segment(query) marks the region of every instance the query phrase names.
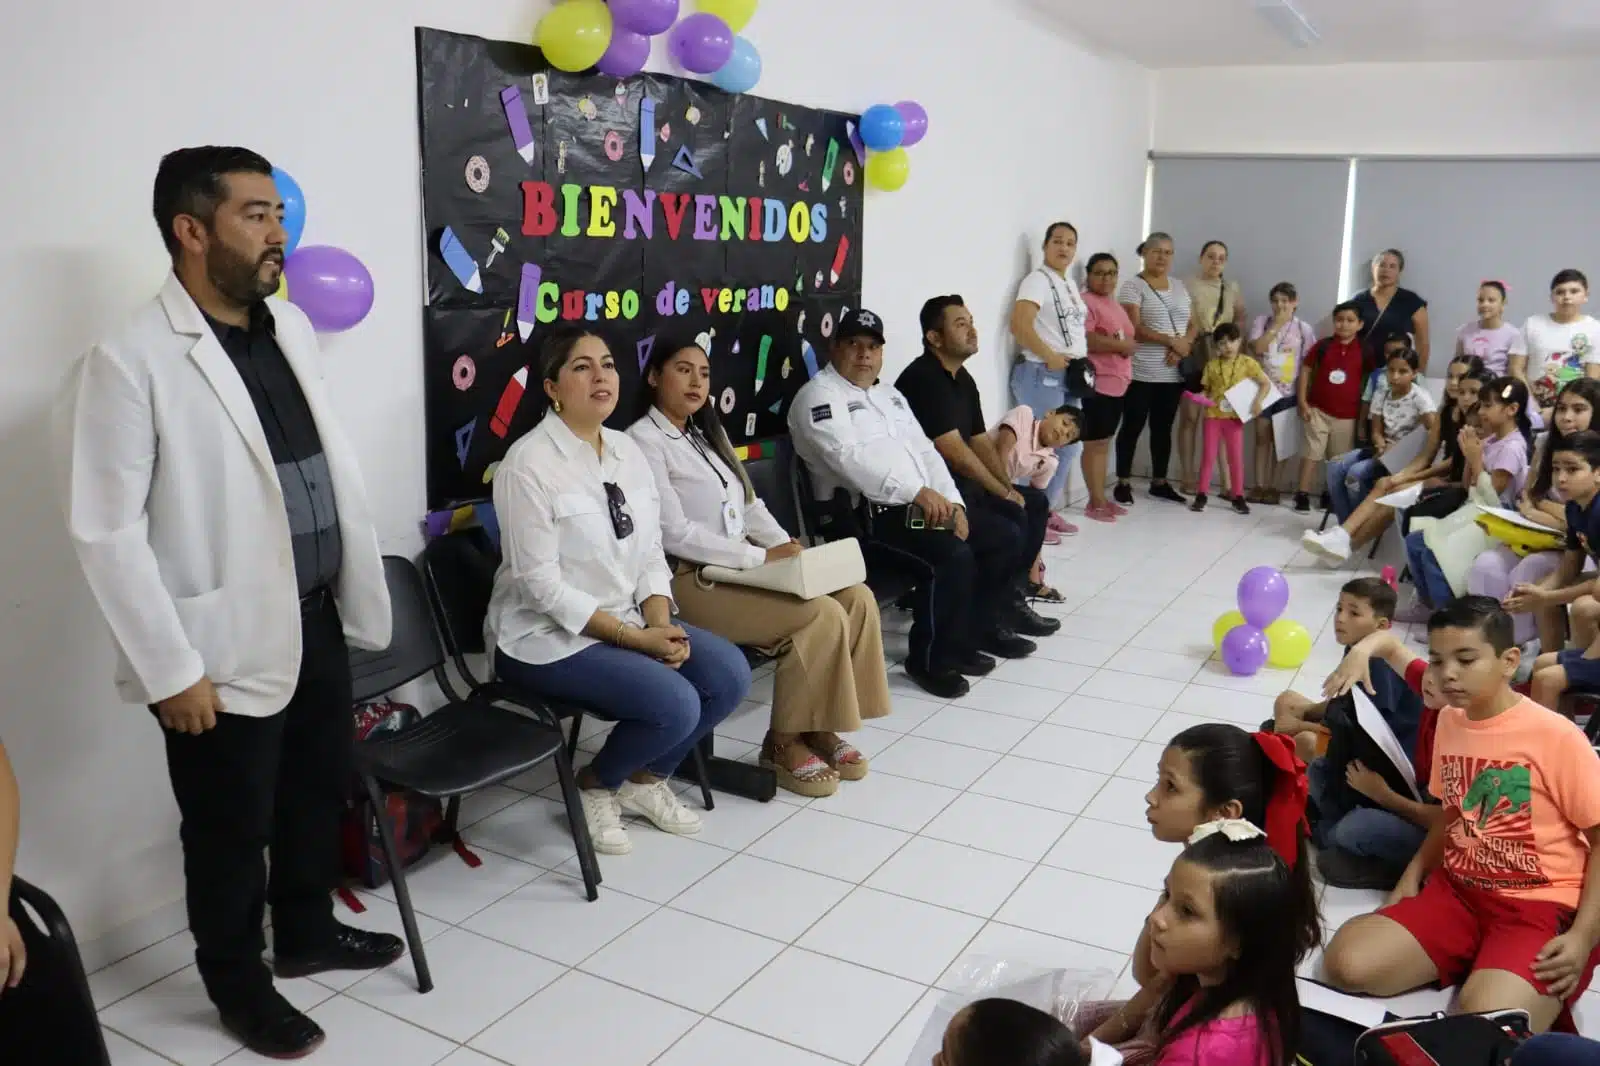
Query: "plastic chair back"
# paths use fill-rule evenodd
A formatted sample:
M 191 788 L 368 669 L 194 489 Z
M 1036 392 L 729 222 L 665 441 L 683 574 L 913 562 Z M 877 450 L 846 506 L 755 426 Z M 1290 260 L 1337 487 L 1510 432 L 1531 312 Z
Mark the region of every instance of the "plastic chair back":
M 0 1060 L 8 1066 L 110 1066 L 110 1059 L 74 935 L 64 913 L 49 895 L 18 877 L 13 877 L 9 913 L 21 930 L 29 956 L 20 987 L 0 993 Z
M 355 702 L 369 701 L 435 669 L 444 662 L 444 653 L 435 630 L 422 577 L 413 563 L 399 556 L 384 556 L 383 566 L 390 597 L 393 623 L 390 646 L 382 651 L 351 651 L 350 660 Z

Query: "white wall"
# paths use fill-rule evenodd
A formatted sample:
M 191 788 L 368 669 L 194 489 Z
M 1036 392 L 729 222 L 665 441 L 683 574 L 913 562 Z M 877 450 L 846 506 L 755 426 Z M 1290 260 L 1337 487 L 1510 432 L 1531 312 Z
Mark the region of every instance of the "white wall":
M 413 26 L 423 24 L 504 39 L 526 38 L 545 4 L 532 0 L 281 0 L 269 7 L 170 0 L 122 4 L 64 0 L 21 7 L 0 39 L 0 96 L 8 100 L 0 256 L 0 489 L 0 613 L 0 732 L 20 773 L 24 800 L 21 871 L 56 893 L 86 939 L 157 911 L 181 897 L 181 868 L 159 734 L 144 710 L 116 703 L 109 643 L 62 534 L 42 453 L 47 405 L 68 361 L 158 288 L 167 264 L 149 213 L 151 177 L 164 150 L 202 142 L 248 144 L 293 172 L 308 194 L 308 242 L 346 246 L 369 264 L 379 292 L 371 318 L 355 331 L 326 341 L 328 385 L 362 459 L 385 550 L 414 552 L 423 504 L 419 212 Z M 975 33 L 952 34 L 946 21 L 911 16 L 898 0 L 766 0 L 747 33 L 765 54 L 764 95 L 843 110 L 911 96 L 932 113 L 932 135 L 913 152 L 914 176 L 902 192 L 868 201 L 865 302 L 890 321 L 890 375 L 916 353 L 915 313 L 926 295 L 961 291 L 973 306 L 989 350 L 974 363 L 992 418 L 1006 397 L 999 334 L 1017 280 L 1045 222 L 1067 216 L 1081 227 L 1086 249 L 1131 249 L 1139 226 L 1150 115 L 1148 76 L 1136 68 L 1093 58 L 1006 6 L 982 3 Z
M 1600 154 L 1600 125 L 1593 121 L 1595 102 L 1600 96 L 1600 60 L 1535 62 L 1385 64 L 1291 67 L 1200 68 L 1162 71 L 1155 76 L 1156 100 L 1153 146 L 1155 151 L 1256 154 L 1537 155 Z

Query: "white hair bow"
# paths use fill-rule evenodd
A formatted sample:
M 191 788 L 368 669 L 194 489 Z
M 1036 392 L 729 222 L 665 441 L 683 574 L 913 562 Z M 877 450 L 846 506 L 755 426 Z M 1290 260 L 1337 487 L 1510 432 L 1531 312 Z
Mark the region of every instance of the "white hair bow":
M 1221 832 L 1229 841 L 1242 842 L 1257 838 L 1265 837 L 1265 833 L 1250 821 L 1242 819 L 1219 819 L 1200 824 L 1189 836 L 1186 843 L 1191 846 L 1212 835 Z

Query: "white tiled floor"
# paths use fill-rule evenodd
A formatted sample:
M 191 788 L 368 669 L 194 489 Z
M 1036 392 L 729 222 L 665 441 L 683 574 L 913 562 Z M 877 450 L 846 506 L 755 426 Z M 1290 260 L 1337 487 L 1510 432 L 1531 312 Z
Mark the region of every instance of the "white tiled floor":
M 893 671 L 894 711 L 855 737 L 874 760 L 871 775 L 823 801 L 783 794 L 767 805 L 721 795 L 698 839 L 679 839 L 636 826 L 632 855 L 604 858 L 600 901 L 586 903 L 551 773 L 536 773 L 470 802 L 466 835 L 485 863 L 473 870 L 445 851 L 412 873 L 411 885 L 438 988 L 419 997 L 408 960 L 380 973 L 288 982 L 284 993 L 324 1024 L 330 1040 L 312 1061 L 322 1066 L 533 1066 L 573 1060 L 592 1066 L 902 1065 L 944 988 L 957 981 L 964 959 L 995 956 L 1119 975 L 1175 850 L 1150 839 L 1142 802 L 1164 741 L 1183 727 L 1210 719 L 1251 726 L 1271 715 L 1272 694 L 1291 686 L 1312 692 L 1339 654 L 1329 624 L 1339 585 L 1351 575 L 1317 568 L 1296 546 L 1307 519 L 1263 506 L 1247 519 L 1215 507 L 1201 516 L 1141 496 L 1131 516 L 1114 526 L 1079 520 L 1084 532 L 1048 552 L 1049 578 L 1070 600 L 1047 610 L 1065 622 L 1032 659 L 1006 664 L 952 705 L 933 699 Z M 187 934 L 179 934 L 95 974 L 92 981 L 117 1066 L 195 1066 L 253 1061 L 219 1028 L 198 984 Z M 1288 613 L 1318 636 L 1303 670 L 1235 680 L 1208 661 L 1210 629 L 1244 570 L 1263 563 L 1285 567 L 1293 592 Z M 724 727 L 721 753 L 749 760 L 766 726 L 772 677 L 762 670 L 749 700 Z M 1327 890 L 1323 903 L 1329 928 L 1373 907 L 1376 895 Z M 393 904 L 380 892 L 352 923 L 399 931 Z M 1587 993 L 1579 1013 L 1600 1028 L 1600 993 Z M 905 617 L 886 617 L 891 647 L 904 648 Z

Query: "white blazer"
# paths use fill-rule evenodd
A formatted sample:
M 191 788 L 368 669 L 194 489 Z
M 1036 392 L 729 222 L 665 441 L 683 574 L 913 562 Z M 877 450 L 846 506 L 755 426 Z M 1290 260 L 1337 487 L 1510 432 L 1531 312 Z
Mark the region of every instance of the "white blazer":
M 150 704 L 169 698 L 205 677 L 215 684 L 227 712 L 261 718 L 284 709 L 296 687 L 302 651 L 299 600 L 285 503 L 267 441 L 246 387 L 200 310 L 175 276 L 170 276 L 157 298 L 138 310 L 122 330 L 78 359 L 67 376 L 53 413 L 52 452 L 68 531 L 91 590 L 109 624 L 119 658 L 116 687 L 127 701 Z M 304 314 L 285 300 L 272 304 L 277 341 L 305 394 L 330 467 L 343 545 L 341 569 L 335 593 L 349 643 L 369 650 L 388 646 L 392 617 L 378 545 L 354 454 L 335 422 L 322 388 L 315 333 Z

